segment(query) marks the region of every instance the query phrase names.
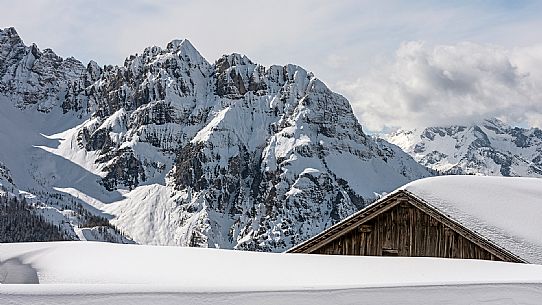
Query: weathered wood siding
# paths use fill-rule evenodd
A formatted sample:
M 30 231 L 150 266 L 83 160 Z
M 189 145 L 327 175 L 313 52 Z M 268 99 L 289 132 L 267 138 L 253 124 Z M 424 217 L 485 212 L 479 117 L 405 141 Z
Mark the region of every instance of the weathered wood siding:
M 464 237 L 438 220 L 432 217 L 408 202 L 403 202 L 360 225 L 351 231 L 328 243 L 310 252 L 320 254 L 349 255 L 392 256 L 416 256 L 475 259 L 500 260 L 489 252 Z

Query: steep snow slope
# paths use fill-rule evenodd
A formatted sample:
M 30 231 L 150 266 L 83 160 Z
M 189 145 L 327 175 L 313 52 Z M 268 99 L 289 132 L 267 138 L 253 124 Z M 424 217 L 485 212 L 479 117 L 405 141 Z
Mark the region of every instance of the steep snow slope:
M 526 129 L 517 127 L 511 127 L 496 119 L 492 119 L 468 126 L 431 127 L 421 130 L 401 131 L 385 136 L 385 139 L 397 145 L 412 156 L 423 165 L 447 174 L 475 174 L 505 176 L 521 176 L 542 177 L 542 131 L 537 128 Z
M 46 113 L 35 111 L 28 109 L 22 110 L 15 107 L 4 98 L 0 97 L 2 108 L 0 112 L 0 158 L 3 162 L 0 166 L 0 195 L 14 196 L 26 199 L 29 206 L 36 213 L 46 218 L 51 223 L 62 228 L 67 233 L 67 238 L 78 239 L 117 241 L 129 242 L 112 226 L 103 219 L 101 224 L 92 224 L 88 221 L 94 217 L 110 217 L 102 212 L 95 209 L 79 198 L 71 196 L 60 190 L 65 187 L 91 189 L 96 183 L 96 176 L 67 159 L 47 152 L 58 145 L 60 139 L 43 135 L 58 130 L 65 130 L 78 123 L 79 119 L 70 115 L 66 115 L 53 111 Z M 96 186 L 94 198 L 101 194 L 111 198 L 111 193 Z
M 209 249 L 108 244 L 104 243 L 55 242 L 2 245 L 0 255 L 0 282 L 13 284 L 0 286 L 0 302 L 8 304 L 109 304 L 264 304 L 358 304 L 394 304 L 538 304 L 542 294 L 542 266 L 485 261 L 424 258 L 329 256 L 319 255 L 259 253 Z M 15 283 L 36 283 L 32 285 Z
M 16 142 L 13 147 L 2 149 L 0 158 L 12 171 L 13 180 L 20 187 L 45 197 L 54 192 L 79 203 L 97 215 L 112 218 L 111 222 L 139 243 L 230 248 L 266 251 L 281 251 L 315 234 L 364 206 L 380 193 L 390 191 L 408 182 L 431 174 L 406 154 L 365 135 L 346 99 L 330 90 L 311 73 L 295 65 L 263 67 L 238 54 L 225 55 L 212 64 L 206 61 L 187 40 L 173 40 L 166 48 L 152 47 L 127 58 L 123 66 L 99 66 L 92 61 L 85 67 L 74 60 L 54 57 L 52 51 L 40 51 L 36 46 L 26 47 L 12 28 L 0 32 L 1 103 L 6 105 L 5 133 L 0 140 L 6 143 Z

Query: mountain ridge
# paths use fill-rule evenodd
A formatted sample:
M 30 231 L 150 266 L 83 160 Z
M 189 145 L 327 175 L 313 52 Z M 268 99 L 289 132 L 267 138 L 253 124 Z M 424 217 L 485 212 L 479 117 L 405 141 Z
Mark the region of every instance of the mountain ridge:
M 423 165 L 446 174 L 476 174 L 506 176 L 523 176 L 542 177 L 542 131 L 538 128 L 525 128 L 509 126 L 496 118 L 483 120 L 469 125 L 456 125 L 436 127 L 405 131 L 399 131 L 386 136 L 384 138 L 400 147 Z
M 138 243 L 229 248 L 263 251 L 282 251 L 322 230 L 366 205 L 380 193 L 390 191 L 405 183 L 432 174 L 403 152 L 385 148 L 364 133 L 347 100 L 333 92 L 311 73 L 295 65 L 264 67 L 237 53 L 223 56 L 211 64 L 186 40 L 174 40 L 165 47 L 147 47 L 142 53 L 128 56 L 122 66 L 99 66 L 94 62 L 84 65 L 73 59 L 60 59 L 34 45 L 27 47 L 15 38 L 12 30 L 4 30 L 0 35 L 0 68 L 1 73 L 0 101 L 4 101 L 4 111 L 11 125 L 4 127 L 18 136 L 0 135 L 0 141 L 16 143 L 15 147 L 0 154 L 0 158 L 11 170 L 12 177 L 19 187 L 40 194 L 45 202 L 52 193 L 70 197 L 95 213 L 104 217 Z M 31 120 L 31 124 L 19 126 L 24 120 Z

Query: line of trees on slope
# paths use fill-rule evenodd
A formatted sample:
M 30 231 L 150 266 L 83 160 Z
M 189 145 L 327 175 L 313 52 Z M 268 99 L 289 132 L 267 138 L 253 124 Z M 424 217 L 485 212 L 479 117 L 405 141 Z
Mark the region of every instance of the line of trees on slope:
M 76 224 L 80 228 L 89 228 L 93 229 L 91 233 L 87 233 L 92 235 L 95 240 L 116 243 L 123 243 L 130 242 L 130 240 L 120 229 L 115 226 L 105 217 L 93 214 L 82 206 L 82 204 L 61 194 L 50 194 L 50 193 L 43 197 L 47 197 L 46 202 L 62 211 L 67 210 L 71 210 L 75 212 L 77 220 Z M 56 205 L 53 199 L 57 199 Z
M 52 241 L 70 240 L 67 234 L 60 227 L 48 222 L 40 215 L 33 212 L 24 198 L 20 199 L 16 197 L 12 197 L 7 195 L 0 195 L 0 243 L 19 242 Z

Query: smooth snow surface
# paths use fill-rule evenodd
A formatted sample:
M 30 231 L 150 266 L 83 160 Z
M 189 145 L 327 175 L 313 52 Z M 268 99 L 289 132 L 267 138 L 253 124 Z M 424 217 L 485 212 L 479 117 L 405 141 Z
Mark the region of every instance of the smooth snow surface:
M 211 249 L 125 245 L 89 242 L 55 242 L 43 243 L 0 244 L 0 275 L 5 274 L 4 263 L 8 261 L 25 264 L 37 271 L 40 285 L 0 285 L 0 304 L 209 304 L 361 304 L 398 304 L 538 304 L 542 296 L 542 266 L 485 261 L 428 258 L 331 256 L 319 255 L 261 253 Z
M 412 182 L 402 188 L 423 200 L 467 228 L 474 231 L 483 237 L 517 255 L 531 263 L 542 264 L 542 179 L 538 178 L 494 177 L 472 176 L 443 176 L 422 179 Z

